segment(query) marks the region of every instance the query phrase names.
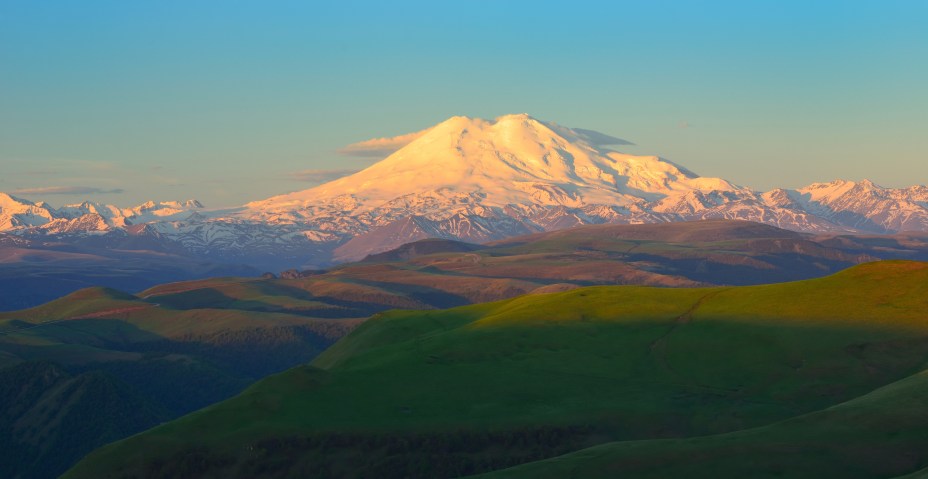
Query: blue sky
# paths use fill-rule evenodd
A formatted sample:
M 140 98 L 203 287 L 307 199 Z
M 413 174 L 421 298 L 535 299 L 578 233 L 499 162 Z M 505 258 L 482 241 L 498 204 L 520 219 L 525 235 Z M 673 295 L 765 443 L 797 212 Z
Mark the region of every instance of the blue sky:
M 705 176 L 720 176 L 751 188 L 796 187 L 816 181 L 869 178 L 888 187 L 928 182 L 928 28 L 928 1 L 703 1 L 568 2 L 512 1 L 428 2 L 147 1 L 0 1 L 0 190 L 58 205 L 83 198 L 126 206 L 146 200 L 198 198 L 208 206 L 228 206 L 310 186 L 327 171 L 359 169 L 375 159 L 340 156 L 336 150 L 352 142 L 420 130 L 456 114 L 489 118 L 518 111 L 569 126 L 601 131 L 636 143 L 622 151 L 663 156 Z M 304 170 L 322 170 L 319 175 L 293 175 Z

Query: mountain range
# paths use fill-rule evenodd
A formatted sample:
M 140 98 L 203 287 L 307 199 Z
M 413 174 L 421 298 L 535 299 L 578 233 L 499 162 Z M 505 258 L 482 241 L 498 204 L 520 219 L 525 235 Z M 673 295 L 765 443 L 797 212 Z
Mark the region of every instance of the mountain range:
M 270 270 L 328 265 L 338 262 L 356 260 L 423 238 L 444 238 L 479 243 L 587 224 L 638 224 L 721 218 L 753 221 L 795 231 L 819 233 L 892 233 L 928 230 L 928 187 L 884 188 L 868 180 L 817 183 L 798 189 L 776 189 L 762 193 L 719 178 L 705 178 L 660 157 L 628 155 L 611 149 L 628 142 L 598 132 L 570 128 L 517 113 L 490 120 L 456 116 L 423 131 L 403 136 L 409 143 L 382 160 L 361 171 L 306 190 L 280 195 L 234 208 L 210 211 L 197 201 L 149 202 L 129 209 L 89 202 L 57 208 L 0 193 L 0 233 L 30 240 L 107 244 L 133 238 L 144 240 L 147 248 L 228 263 L 239 263 Z

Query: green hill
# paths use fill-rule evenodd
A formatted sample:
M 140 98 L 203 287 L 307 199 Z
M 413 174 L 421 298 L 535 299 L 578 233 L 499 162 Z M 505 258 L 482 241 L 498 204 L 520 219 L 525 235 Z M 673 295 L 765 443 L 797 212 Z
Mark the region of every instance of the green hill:
M 165 421 L 171 417 L 167 410 L 139 394 L 123 382 L 108 374 L 94 371 L 73 376 L 55 364 L 40 362 L 26 362 L 0 371 L 0 447 L 5 452 L 0 458 L 0 477 L 44 477 L 57 475 L 94 448 Z
M 928 428 L 925 370 L 928 365 L 928 263 L 894 261 L 864 264 L 825 278 L 764 286 L 686 289 L 635 287 L 593 287 L 440 311 L 393 311 L 376 315 L 308 365 L 271 376 L 231 399 L 98 450 L 69 471 L 66 477 L 304 477 L 457 477 L 525 464 L 525 478 L 549 466 L 526 464 L 581 450 L 556 461 L 577 463 L 579 477 L 613 477 L 632 465 L 646 477 L 649 468 L 699 476 L 741 476 L 753 467 L 770 475 L 801 477 L 843 472 L 848 466 L 831 462 L 865 448 L 891 455 L 881 463 L 877 453 L 857 454 L 866 477 L 910 474 L 928 465 L 928 448 L 918 434 Z M 744 459 L 730 451 L 734 444 L 745 451 Z
M 0 477 L 57 477 L 92 448 L 127 436 L 237 394 L 257 379 L 307 362 L 353 328 L 360 319 L 315 317 L 283 307 L 276 311 L 262 310 L 247 301 L 214 307 L 190 308 L 157 298 L 143 298 L 107 288 L 88 288 L 38 307 L 16 312 L 0 313 L 0 373 L 7 391 L 40 391 L 49 398 L 32 407 L 19 407 L 17 403 L 0 401 L 0 434 L 5 449 L 18 452 L 6 456 L 0 467 Z M 48 370 L 29 365 L 53 363 L 57 375 L 69 378 L 66 389 L 57 383 L 47 385 L 48 390 L 39 387 L 47 378 Z M 256 289 L 243 292 L 259 304 L 263 300 Z M 233 278 L 211 280 L 227 286 L 236 284 Z M 125 407 L 106 406 L 118 402 L 126 398 Z M 104 408 L 87 413 L 96 404 Z M 42 433 L 22 434 L 34 428 Z M 59 390 L 81 392 L 61 395 Z M 131 407 L 140 402 L 147 407 Z M 151 410 L 158 410 L 154 421 Z
M 821 410 L 762 427 L 724 434 L 684 439 L 615 442 L 593 447 L 562 456 L 479 476 L 483 478 L 577 478 L 621 476 L 643 478 L 686 477 L 826 477 L 857 478 L 890 477 L 926 466 L 928 446 L 928 369 L 855 399 Z M 911 477 L 922 477 L 915 473 Z

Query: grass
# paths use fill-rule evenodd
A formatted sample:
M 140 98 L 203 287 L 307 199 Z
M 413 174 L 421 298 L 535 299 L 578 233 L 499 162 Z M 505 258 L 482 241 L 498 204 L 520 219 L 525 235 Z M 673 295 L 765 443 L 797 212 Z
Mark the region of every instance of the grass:
M 647 478 L 680 477 L 832 477 L 853 478 L 888 477 L 912 473 L 912 477 L 922 477 L 925 471 L 911 472 L 926 466 L 928 438 L 925 432 L 928 421 L 928 369 L 847 402 L 766 426 L 724 434 L 683 439 L 615 442 L 597 446 L 562 456 L 479 476 L 483 478 L 577 478 L 617 476 Z
M 15 376 L 22 384 L 12 383 L 11 391 L 26 390 L 29 384 L 48 401 L 11 408 L 0 408 L 0 436 L 10 458 L 0 463 L 0 477 L 55 477 L 95 447 L 232 396 L 257 379 L 306 362 L 353 328 L 367 313 L 329 302 L 312 300 L 310 293 L 272 282 L 235 278 L 218 278 L 213 280 L 167 284 L 136 296 L 107 288 L 88 288 L 43 305 L 20 311 L 0 313 L 0 367 L 5 371 L 27 371 Z M 45 373 L 31 365 L 51 363 L 76 377 L 107 379 L 83 382 L 73 395 L 59 390 L 65 386 L 42 383 Z M 102 409 L 92 421 L 85 417 L 96 403 L 119 402 L 119 396 L 132 397 L 165 412 L 155 422 L 144 408 L 111 408 L 111 417 Z M 85 400 L 91 404 L 81 408 L 70 407 Z M 127 392 L 114 394 L 115 384 Z M 37 377 L 27 378 L 29 370 Z
M 928 452 L 913 435 L 928 428 L 923 390 L 928 356 L 928 263 L 888 262 L 865 264 L 827 278 L 755 287 L 676 289 L 637 287 L 592 287 L 439 311 L 390 311 L 374 317 L 309 364 L 269 377 L 234 398 L 94 452 L 64 477 L 163 477 L 195 473 L 203 477 L 296 476 L 308 474 L 359 477 L 439 477 L 491 471 L 605 443 L 562 460 L 588 464 L 586 477 L 615 475 L 610 454 L 632 461 L 643 450 L 656 469 L 691 449 L 703 462 L 680 459 L 680 474 L 703 475 L 715 470 L 735 474 L 756 463 L 722 453 L 734 444 L 764 461 L 755 464 L 775 473 L 844 471 L 828 462 L 860 446 L 881 450 L 886 435 L 898 434 L 891 444 L 912 457 L 889 468 L 863 470 L 911 473 L 928 463 Z M 797 472 L 775 466 L 802 454 L 799 433 L 808 434 L 810 467 Z M 883 434 L 849 433 L 855 417 L 874 427 L 886 418 Z
M 36 307 L 14 312 L 0 312 L 0 332 L 19 328 L 24 325 L 12 322 L 14 321 L 36 324 L 41 322 L 58 320 L 77 317 L 84 315 L 97 313 L 101 311 L 150 306 L 135 296 L 109 288 L 95 287 L 80 290 L 58 299 Z

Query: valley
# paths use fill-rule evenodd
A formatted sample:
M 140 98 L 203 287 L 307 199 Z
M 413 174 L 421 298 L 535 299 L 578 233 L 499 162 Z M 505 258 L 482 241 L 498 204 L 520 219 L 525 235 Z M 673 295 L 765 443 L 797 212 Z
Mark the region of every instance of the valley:
M 755 223 L 720 220 L 656 225 L 594 225 L 526 236 L 480 245 L 437 239 L 423 240 L 326 270 L 286 271 L 278 277 L 222 277 L 158 285 L 132 294 L 101 287 L 84 289 L 34 308 L 0 314 L 0 368 L 31 392 L 3 406 L 8 413 L 7 437 L 26 460 L 5 465 L 7 476 L 26 469 L 45 477 L 44 471 L 60 471 L 94 447 L 231 397 L 261 378 L 310 361 L 369 318 L 393 310 L 431 310 L 567 292 L 594 285 L 639 285 L 690 288 L 770 283 L 818 277 L 878 258 L 924 258 L 928 249 L 919 236 L 810 236 Z M 81 448 L 64 455 L 60 447 L 78 432 L 60 428 L 58 419 L 33 412 L 36 405 L 22 403 L 24 397 L 46 398 L 39 404 L 79 400 L 60 396 L 62 380 L 81 380 L 100 377 L 83 388 L 94 401 L 118 401 L 129 397 L 144 404 L 99 433 L 82 435 Z M 45 439 L 37 442 L 22 431 L 48 429 Z M 66 409 L 59 416 L 81 424 L 85 420 Z M 52 371 L 61 381 L 41 382 Z

